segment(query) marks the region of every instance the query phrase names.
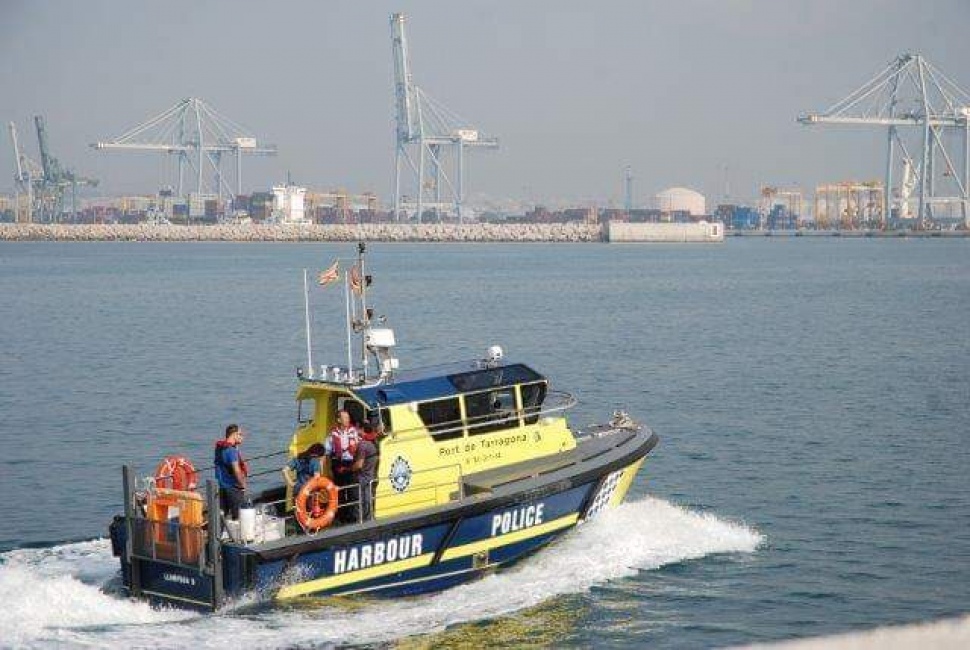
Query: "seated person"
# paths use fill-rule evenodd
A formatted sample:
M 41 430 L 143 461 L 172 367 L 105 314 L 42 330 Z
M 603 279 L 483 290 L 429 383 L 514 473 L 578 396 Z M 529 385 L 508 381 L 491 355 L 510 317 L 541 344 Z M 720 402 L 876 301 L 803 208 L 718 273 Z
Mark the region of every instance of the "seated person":
M 315 443 L 306 450 L 302 452 L 288 463 L 288 467 L 296 474 L 293 490 L 294 497 L 298 494 L 307 481 L 314 476 L 322 473 L 322 463 L 321 458 L 325 453 L 324 446 L 319 443 Z

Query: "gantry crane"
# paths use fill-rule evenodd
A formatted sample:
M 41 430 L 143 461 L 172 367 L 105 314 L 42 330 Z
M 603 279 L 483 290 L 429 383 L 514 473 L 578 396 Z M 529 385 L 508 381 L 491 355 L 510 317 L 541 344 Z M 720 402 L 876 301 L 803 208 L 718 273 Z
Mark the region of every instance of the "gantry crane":
M 796 224 L 803 218 L 803 195 L 800 189 L 789 189 L 770 186 L 763 186 L 761 190 L 761 198 L 758 209 L 759 219 L 758 230 L 766 230 L 770 228 L 769 218 L 776 205 L 783 206 L 789 216 L 793 218 Z
M 880 228 L 885 229 L 886 221 L 883 211 L 885 202 L 884 189 L 880 181 L 865 182 L 843 181 L 844 182 L 819 185 L 815 190 L 814 209 L 816 229 L 825 230 L 833 226 L 838 229 L 845 230 Z
M 77 187 L 82 186 L 97 186 L 98 180 L 79 176 L 72 170 L 64 168 L 51 153 L 44 118 L 38 114 L 34 119 L 41 160 L 40 165 L 27 157 L 20 147 L 16 126 L 12 121 L 8 126 L 15 159 L 16 174 L 15 179 L 17 220 L 30 222 L 37 221 L 53 222 L 59 220 L 64 211 L 64 196 L 67 189 L 71 189 L 72 203 L 71 212 L 75 220 L 77 212 Z M 21 217 L 20 206 L 20 194 L 26 194 L 26 207 Z
M 394 73 L 396 116 L 396 129 L 394 219 L 398 220 L 402 211 L 413 207 L 419 221 L 425 208 L 440 210 L 453 210 L 460 223 L 463 219 L 464 197 L 464 156 L 466 148 L 498 148 L 498 140 L 483 135 L 480 131 L 433 99 L 412 81 L 405 29 L 405 15 L 396 12 L 390 19 Z M 401 186 L 402 164 L 406 164 L 412 173 L 416 184 L 411 202 L 402 205 Z M 445 167 L 445 154 L 450 150 L 452 154 L 453 179 Z M 443 202 L 443 191 L 452 198 Z M 416 148 L 417 162 L 411 157 Z
M 970 228 L 970 96 L 919 54 L 902 54 L 874 77 L 825 111 L 801 116 L 797 120 L 805 125 L 825 124 L 871 125 L 888 127 L 888 135 L 883 204 L 883 214 L 886 219 L 892 214 L 894 157 L 897 147 L 903 164 L 903 182 L 895 193 L 899 201 L 899 215 L 904 218 L 909 212 L 909 194 L 918 183 L 918 225 L 922 227 L 934 218 L 934 205 L 959 203 L 965 227 Z M 945 145 L 947 132 L 963 133 L 963 173 L 958 175 L 954 161 Z M 919 127 L 921 154 L 919 163 L 910 156 L 900 127 Z M 940 195 L 938 185 L 947 184 L 957 192 L 955 196 Z M 938 169 L 938 154 L 944 163 L 943 170 Z
M 70 188 L 72 201 L 71 212 L 75 220 L 77 213 L 77 187 L 82 186 L 96 186 L 99 182 L 95 179 L 79 176 L 72 170 L 63 168 L 59 162 L 50 152 L 45 122 L 43 116 L 38 115 L 34 117 L 41 160 L 42 171 L 40 200 L 41 216 L 42 221 L 56 221 L 63 212 L 65 191 Z
M 276 155 L 276 145 L 260 144 L 248 130 L 217 112 L 199 98 L 186 98 L 161 113 L 112 140 L 93 143 L 92 147 L 98 150 L 157 152 L 177 156 L 177 196 L 184 196 L 184 173 L 187 166 L 195 173 L 195 193 L 212 195 L 222 199 L 224 193 L 231 197 L 242 193 L 242 155 Z M 234 156 L 235 162 L 235 191 L 227 184 L 222 171 L 222 155 Z M 211 184 L 206 180 L 207 172 L 213 172 Z
M 31 222 L 34 206 L 33 179 L 40 177 L 42 173 L 39 165 L 28 158 L 20 149 L 17 131 L 15 123 L 11 121 L 8 126 L 15 162 L 15 197 L 14 201 L 15 221 L 20 222 Z M 26 196 L 26 206 L 21 211 L 21 195 Z

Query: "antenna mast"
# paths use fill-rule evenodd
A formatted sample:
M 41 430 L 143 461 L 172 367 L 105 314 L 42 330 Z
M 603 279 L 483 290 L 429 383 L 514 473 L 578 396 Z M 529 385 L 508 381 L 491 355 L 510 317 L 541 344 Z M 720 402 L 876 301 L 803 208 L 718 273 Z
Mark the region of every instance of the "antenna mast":
M 314 372 L 312 358 L 311 336 L 309 299 L 307 270 L 305 268 L 303 272 L 304 286 L 305 318 L 307 355 L 308 371 L 308 377 L 313 380 Z
M 367 309 L 366 297 L 367 285 L 367 278 L 364 266 L 364 260 L 366 249 L 366 244 L 362 241 L 358 241 L 358 265 L 360 288 L 360 300 L 361 310 L 360 323 L 362 375 L 365 382 L 367 378 L 368 363 L 367 352 L 367 336 L 370 325 L 370 318 Z

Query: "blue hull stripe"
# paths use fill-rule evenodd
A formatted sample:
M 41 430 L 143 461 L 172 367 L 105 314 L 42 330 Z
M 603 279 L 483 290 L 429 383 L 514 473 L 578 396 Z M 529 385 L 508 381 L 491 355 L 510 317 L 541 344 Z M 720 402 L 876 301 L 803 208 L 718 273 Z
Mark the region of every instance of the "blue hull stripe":
M 423 593 L 471 579 L 489 568 L 511 563 L 536 550 L 573 526 L 594 485 L 590 483 L 560 493 L 499 509 L 461 521 L 455 534 L 448 540 L 447 533 L 452 524 L 444 523 L 364 543 L 326 549 L 294 558 L 293 562 L 275 561 L 257 566 L 257 587 L 278 587 L 278 597 L 285 598 L 302 595 L 331 595 L 366 592 L 394 595 Z M 297 582 L 284 579 L 283 574 L 302 578 Z
M 346 595 L 367 592 L 386 597 L 414 595 L 439 591 L 475 579 L 488 570 L 492 570 L 502 566 L 508 566 L 532 553 L 566 532 L 565 530 L 536 537 L 522 542 L 501 547 L 490 555 L 488 567 L 474 567 L 470 558 L 451 561 L 417 570 L 396 574 L 396 579 L 392 581 L 387 578 L 352 584 L 345 588 L 338 588 L 320 592 L 313 595 Z

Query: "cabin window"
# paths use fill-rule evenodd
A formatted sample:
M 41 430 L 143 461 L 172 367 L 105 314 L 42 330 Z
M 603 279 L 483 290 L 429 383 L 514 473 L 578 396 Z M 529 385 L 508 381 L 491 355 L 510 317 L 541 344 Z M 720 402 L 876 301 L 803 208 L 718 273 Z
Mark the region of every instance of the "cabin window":
M 447 378 L 458 391 L 465 393 L 500 387 L 518 383 L 531 382 L 542 379 L 540 375 L 530 368 L 521 364 L 511 365 L 451 375 Z
M 418 414 L 422 421 L 436 441 L 448 440 L 462 437 L 461 418 L 458 397 L 421 403 L 418 406 Z
M 538 420 L 547 389 L 545 382 L 540 382 L 521 386 L 520 388 L 525 418 L 525 424 L 535 424 Z
M 464 395 L 468 428 L 470 435 L 482 434 L 511 427 L 517 425 L 516 401 L 513 387 L 505 387 L 499 389 L 472 394 Z
M 308 425 L 313 422 L 315 415 L 315 411 L 316 403 L 314 399 L 307 398 L 298 401 L 298 410 L 297 417 L 299 425 L 304 426 Z

